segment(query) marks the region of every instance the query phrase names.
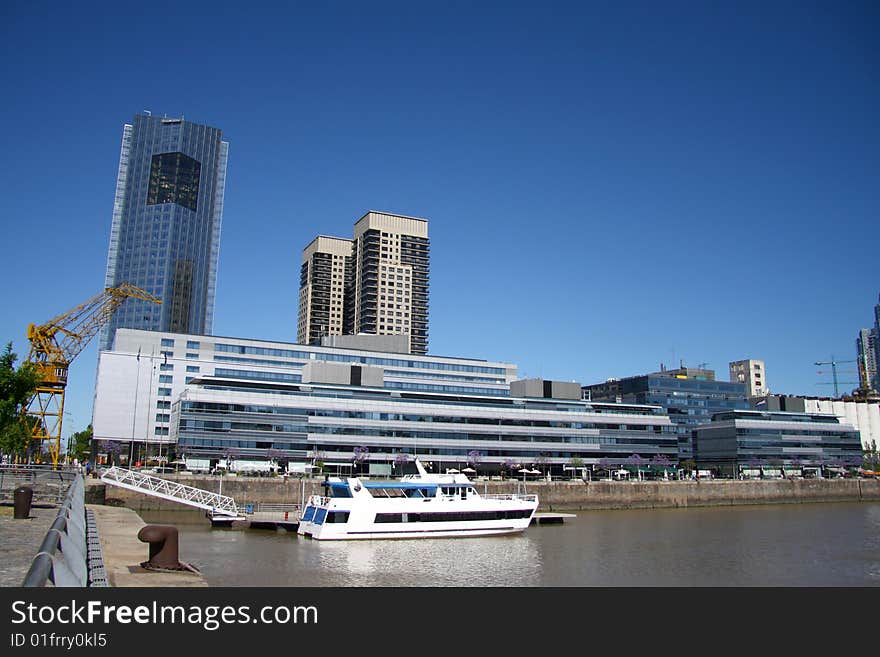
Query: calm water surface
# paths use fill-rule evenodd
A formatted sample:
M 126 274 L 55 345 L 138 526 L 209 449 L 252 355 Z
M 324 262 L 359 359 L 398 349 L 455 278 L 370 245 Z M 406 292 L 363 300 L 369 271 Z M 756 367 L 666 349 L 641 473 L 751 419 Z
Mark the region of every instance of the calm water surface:
M 502 537 L 323 542 L 306 539 L 285 531 L 213 529 L 200 511 L 142 512 L 145 522 L 177 525 L 180 533 L 180 559 L 198 566 L 211 586 L 434 586 L 549 586 L 880 586 L 880 503 L 844 503 L 627 511 L 581 511 L 562 525 L 532 526 L 522 535 Z

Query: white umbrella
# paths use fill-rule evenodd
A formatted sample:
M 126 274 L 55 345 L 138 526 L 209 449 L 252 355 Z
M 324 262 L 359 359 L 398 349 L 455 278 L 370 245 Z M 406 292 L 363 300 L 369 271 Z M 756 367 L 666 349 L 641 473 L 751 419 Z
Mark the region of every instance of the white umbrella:
M 462 468 L 462 472 L 467 473 L 476 473 L 476 470 L 472 468 L 468 467 L 463 469 Z
M 459 470 L 453 468 L 451 469 L 447 469 L 446 472 L 448 474 L 455 474 L 459 473 Z

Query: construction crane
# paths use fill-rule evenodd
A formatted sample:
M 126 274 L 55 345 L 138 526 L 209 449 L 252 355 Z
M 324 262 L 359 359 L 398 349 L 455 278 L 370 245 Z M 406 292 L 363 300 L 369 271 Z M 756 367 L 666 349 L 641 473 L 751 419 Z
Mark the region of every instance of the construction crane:
M 60 454 L 62 421 L 64 409 L 64 399 L 69 365 L 96 334 L 107 324 L 114 313 L 126 299 L 133 298 L 159 304 L 160 300 L 130 283 L 122 283 L 115 287 L 109 287 L 94 297 L 39 326 L 30 324 L 26 333 L 31 345 L 28 361 L 35 365 L 40 381 L 32 396 L 24 408 L 23 419 L 29 435 L 29 441 L 48 441 L 53 466 L 57 466 Z
M 832 385 L 834 386 L 834 394 L 835 398 L 839 397 L 839 392 L 838 387 L 840 383 L 844 385 L 860 385 L 860 384 L 851 382 L 838 382 L 837 371 L 837 364 L 842 363 L 858 362 L 855 359 L 851 360 L 835 361 L 833 354 L 830 361 L 824 362 L 815 362 L 814 364 L 818 366 L 827 365 L 831 365 L 832 369 L 833 381 Z M 817 385 L 830 385 L 827 383 L 821 383 Z M 816 372 L 821 374 L 825 372 L 820 370 Z

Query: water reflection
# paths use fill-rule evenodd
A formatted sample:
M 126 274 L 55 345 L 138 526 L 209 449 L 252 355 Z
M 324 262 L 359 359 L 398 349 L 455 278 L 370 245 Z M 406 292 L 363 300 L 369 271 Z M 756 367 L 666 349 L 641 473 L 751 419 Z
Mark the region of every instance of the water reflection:
M 624 511 L 581 511 L 564 525 L 531 527 L 522 535 L 502 537 L 376 541 L 316 541 L 277 531 L 212 529 L 200 512 L 143 513 L 145 521 L 174 524 L 180 529 L 180 558 L 200 566 L 210 585 L 376 587 L 453 586 L 880 586 L 880 504 L 847 503 Z

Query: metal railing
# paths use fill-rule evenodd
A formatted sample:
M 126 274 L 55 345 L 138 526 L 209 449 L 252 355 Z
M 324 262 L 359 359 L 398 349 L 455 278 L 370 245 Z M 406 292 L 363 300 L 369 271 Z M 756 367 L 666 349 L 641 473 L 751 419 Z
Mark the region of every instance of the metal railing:
M 210 512 L 214 515 L 239 517 L 240 512 L 236 503 L 233 498 L 183 484 L 127 469 L 114 466 L 101 473 L 101 480 L 109 484 L 175 502 L 196 507 Z
M 85 482 L 81 474 L 76 474 L 56 517 L 41 544 L 22 583 L 22 587 L 41 587 L 50 585 L 61 587 L 107 586 L 101 548 L 93 516 L 87 517 L 84 499 Z
M 69 487 L 79 473 L 77 468 L 55 468 L 51 465 L 23 464 L 24 465 L 2 464 L 0 468 L 0 500 L 9 501 L 13 499 L 15 489 L 21 486 L 30 486 L 34 492 L 32 503 L 37 505 L 42 504 L 56 505 L 61 504 L 64 499 Z
M 537 501 L 537 494 L 532 494 L 511 493 L 507 494 L 485 494 L 481 496 L 483 499 L 506 500 L 513 500 L 530 502 Z

